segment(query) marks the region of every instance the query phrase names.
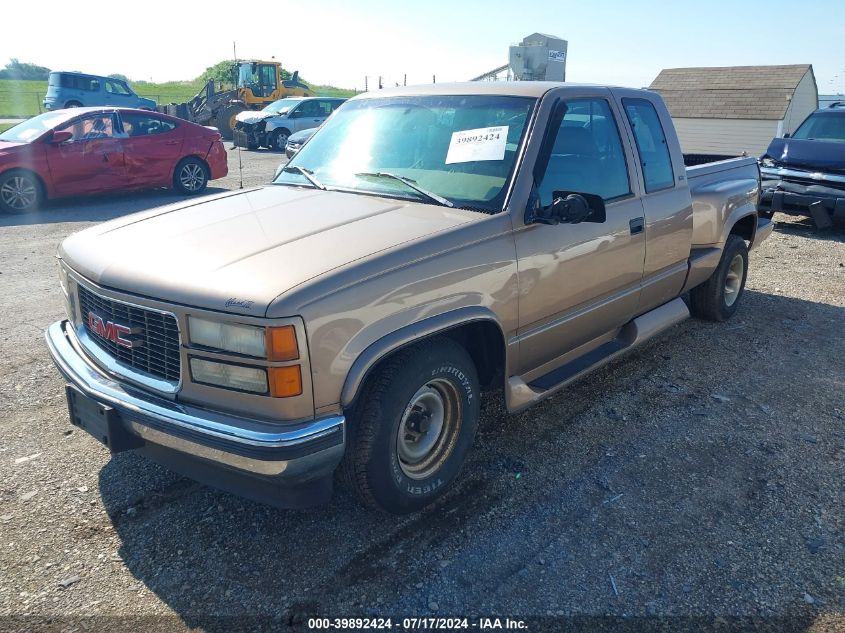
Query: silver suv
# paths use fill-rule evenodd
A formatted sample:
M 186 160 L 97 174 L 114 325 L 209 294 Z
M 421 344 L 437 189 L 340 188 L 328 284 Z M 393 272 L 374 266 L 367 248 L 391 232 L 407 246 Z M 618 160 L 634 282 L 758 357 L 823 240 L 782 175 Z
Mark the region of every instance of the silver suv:
M 234 145 L 251 149 L 266 147 L 280 151 L 284 151 L 287 141 L 291 134 L 304 130 L 319 127 L 327 117 L 346 100 L 341 98 L 331 98 L 313 97 L 311 98 L 286 98 L 273 103 L 260 111 L 244 111 L 237 115 L 233 137 Z

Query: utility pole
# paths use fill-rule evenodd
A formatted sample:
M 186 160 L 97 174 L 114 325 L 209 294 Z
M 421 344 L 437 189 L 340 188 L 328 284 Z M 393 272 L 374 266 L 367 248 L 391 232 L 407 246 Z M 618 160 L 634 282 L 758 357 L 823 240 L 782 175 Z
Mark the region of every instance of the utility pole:
M 436 84 L 436 75 L 433 75 L 432 78 L 432 83 L 435 84 Z
M 404 74 L 403 85 L 403 86 L 407 86 L 407 74 Z
M 364 84 L 365 84 L 364 92 L 367 92 L 368 90 L 368 78 L 369 77 L 365 76 L 365 80 Z

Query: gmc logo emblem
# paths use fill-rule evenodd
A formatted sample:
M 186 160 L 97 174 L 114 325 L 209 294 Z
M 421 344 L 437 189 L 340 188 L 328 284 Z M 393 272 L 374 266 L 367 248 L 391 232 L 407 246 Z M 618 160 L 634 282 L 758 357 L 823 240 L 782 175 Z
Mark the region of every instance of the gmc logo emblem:
M 105 321 L 99 316 L 94 313 L 89 311 L 87 318 L 87 322 L 89 330 L 99 336 L 120 346 L 128 348 L 132 348 L 136 346 L 127 336 L 132 334 L 132 329 L 128 327 L 109 321 Z

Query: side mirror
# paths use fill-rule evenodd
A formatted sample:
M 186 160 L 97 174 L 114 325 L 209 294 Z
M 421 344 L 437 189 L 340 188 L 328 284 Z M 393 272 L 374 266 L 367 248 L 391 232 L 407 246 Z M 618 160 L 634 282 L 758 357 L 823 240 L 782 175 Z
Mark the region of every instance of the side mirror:
M 48 142 L 52 144 L 59 144 L 64 143 L 73 139 L 73 133 L 69 131 L 54 131 Z
M 526 223 L 540 223 L 554 225 L 561 223 L 568 224 L 577 224 L 583 222 L 602 223 L 606 221 L 606 211 L 603 197 L 593 194 L 564 191 L 553 191 L 553 203 L 546 207 L 537 206 L 535 211 L 529 211 L 526 217 Z
M 787 139 L 790 138 L 790 133 L 784 133 L 783 136 L 783 138 Z

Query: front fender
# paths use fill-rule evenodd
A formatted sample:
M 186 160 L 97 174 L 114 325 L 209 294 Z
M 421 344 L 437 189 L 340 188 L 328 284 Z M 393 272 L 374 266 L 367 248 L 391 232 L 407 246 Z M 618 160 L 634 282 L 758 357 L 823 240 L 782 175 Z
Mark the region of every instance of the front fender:
M 348 372 L 341 394 L 341 404 L 344 409 L 354 402 L 364 381 L 372 370 L 380 361 L 399 349 L 415 342 L 462 325 L 480 321 L 486 321 L 494 323 L 501 333 L 504 341 L 504 332 L 495 314 L 487 308 L 477 306 L 461 308 L 416 322 L 389 333 L 370 345 L 359 354 Z

